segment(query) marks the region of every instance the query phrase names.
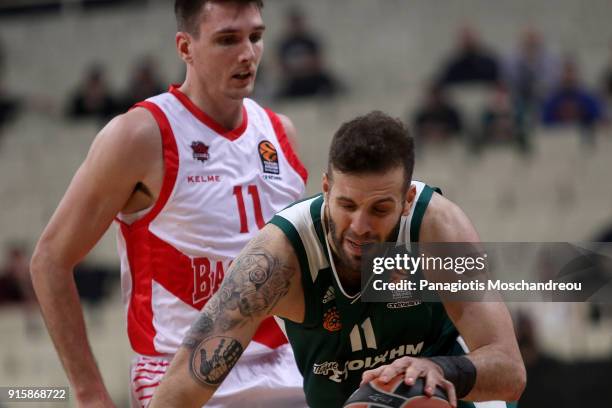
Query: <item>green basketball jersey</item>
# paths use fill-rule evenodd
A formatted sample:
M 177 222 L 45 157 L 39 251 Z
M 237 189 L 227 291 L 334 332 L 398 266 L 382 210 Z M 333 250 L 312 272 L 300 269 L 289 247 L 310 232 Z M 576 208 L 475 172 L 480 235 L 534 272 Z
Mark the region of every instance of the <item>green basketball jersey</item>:
M 298 367 L 304 378 L 304 389 L 309 407 L 341 407 L 344 402 L 358 387 L 363 371 L 377 367 L 404 356 L 464 355 L 464 350 L 457 340 L 458 332 L 448 317 L 442 303 L 423 303 L 419 301 L 406 301 L 383 303 L 361 303 L 360 294 L 350 295 L 344 291 L 336 274 L 323 220 L 324 196 L 318 195 L 296 203 L 277 214 L 270 222 L 280 228 L 291 242 L 299 261 L 305 300 L 305 318 L 303 323 L 298 324 L 286 319 L 278 319 L 293 348 Z M 402 218 L 397 239 L 399 243 L 418 242 L 421 223 L 434 189 L 420 182 L 413 182 L 417 189 L 416 201 L 409 215 Z M 472 403 L 460 402 L 459 408 L 475 407 Z

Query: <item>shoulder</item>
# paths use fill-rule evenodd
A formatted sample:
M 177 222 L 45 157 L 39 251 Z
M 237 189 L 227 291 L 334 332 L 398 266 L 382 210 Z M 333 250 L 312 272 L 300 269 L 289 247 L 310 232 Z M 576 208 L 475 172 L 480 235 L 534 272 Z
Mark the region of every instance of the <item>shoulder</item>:
M 268 107 L 264 107 L 260 105 L 255 100 L 248 98 L 244 98 L 243 103 L 247 110 L 258 112 L 262 115 L 266 116 L 271 121 L 275 131 L 282 130 L 287 137 L 292 148 L 296 149 L 297 131 L 293 123 L 289 117 L 283 114 L 274 111 Z
M 428 206 L 421 227 L 420 240 L 424 242 L 474 242 L 479 241 L 479 236 L 472 223 L 466 214 L 459 206 L 448 199 L 437 193 L 434 193 Z
M 94 160 L 101 155 L 112 158 L 114 162 L 119 163 L 124 162 L 134 169 L 141 168 L 145 171 L 155 162 L 162 160 L 162 146 L 160 130 L 152 114 L 143 108 L 137 108 L 115 117 L 98 133 L 92 145 L 89 155 Z
M 160 132 L 159 127 L 152 113 L 148 110 L 141 107 L 137 107 L 123 114 L 119 115 L 109 122 L 107 131 L 113 134 L 118 133 L 122 135 L 126 142 L 143 143 L 151 142 L 160 137 Z
M 297 135 L 297 131 L 293 123 L 289 117 L 283 114 L 276 113 L 284 129 L 286 135 L 291 145 L 294 150 L 296 147 Z
M 147 151 L 161 146 L 161 136 L 159 128 L 156 121 L 151 113 L 147 110 L 143 108 L 136 108 L 112 119 L 98 134 L 98 138 L 102 138 L 120 145 L 124 150 L 143 149 Z
M 312 224 L 313 222 L 320 221 L 322 215 L 323 195 L 324 194 L 321 193 L 296 201 L 277 213 L 275 217 L 282 217 L 293 223 L 305 222 L 308 224 Z

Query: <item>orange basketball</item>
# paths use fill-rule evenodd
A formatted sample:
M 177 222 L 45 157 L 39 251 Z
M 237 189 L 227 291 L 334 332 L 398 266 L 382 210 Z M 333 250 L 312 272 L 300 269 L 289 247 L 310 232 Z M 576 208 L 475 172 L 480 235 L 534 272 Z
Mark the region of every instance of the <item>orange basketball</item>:
M 446 392 L 440 388 L 436 388 L 433 397 L 426 396 L 424 392 L 424 378 L 418 378 L 412 386 L 405 384 L 404 379 L 404 374 L 402 373 L 394 377 L 386 384 L 377 379 L 363 385 L 354 392 L 344 404 L 344 408 L 447 408 L 451 408 Z

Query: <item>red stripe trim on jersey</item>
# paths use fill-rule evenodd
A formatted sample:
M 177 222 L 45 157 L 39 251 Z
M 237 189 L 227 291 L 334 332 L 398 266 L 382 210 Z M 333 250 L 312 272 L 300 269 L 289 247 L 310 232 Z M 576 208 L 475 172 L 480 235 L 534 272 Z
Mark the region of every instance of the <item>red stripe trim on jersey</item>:
M 143 369 L 140 369 L 133 371 L 137 374 L 141 373 L 160 374 L 165 374 L 166 370 L 155 370 Z
M 248 116 L 246 108 L 242 105 L 242 121 L 239 126 L 232 130 L 228 130 L 194 104 L 186 95 L 179 90 L 179 85 L 171 85 L 169 92 L 177 98 L 187 109 L 190 112 L 205 125 L 220 135 L 231 141 L 238 139 L 246 130 L 248 123 Z
M 272 124 L 281 148 L 288 162 L 291 166 L 303 180 L 306 185 L 308 177 L 308 172 L 295 152 L 287 136 L 283 125 L 279 117 L 271 110 L 265 107 L 265 110 L 269 117 Z
M 131 381 L 135 381 L 134 382 L 141 379 L 150 380 L 155 380 L 156 378 L 154 377 L 142 375 L 140 375 L 136 377 Z
M 126 224 L 124 225 L 129 226 L 129 224 L 122 220 L 117 216 L 115 216 L 114 219 L 117 223 L 122 224 Z
M 137 399 L 140 401 L 147 399 L 148 399 L 152 398 L 153 394 L 149 395 L 148 395 L 140 397 Z
M 139 354 L 152 355 L 161 355 L 155 350 L 154 341 L 156 331 L 153 325 L 152 296 L 152 268 L 146 263 L 150 252 L 147 237 L 150 233 L 147 228 L 131 228 L 125 224 L 120 224 L 120 230 L 124 238 L 132 282 L 132 287 L 127 316 L 127 325 L 128 337 L 133 350 Z
M 153 208 L 144 216 L 130 225 L 133 228 L 150 223 L 161 211 L 167 202 L 174 188 L 178 171 L 179 160 L 177 144 L 170 124 L 166 116 L 160 108 L 152 102 L 144 101 L 135 105 L 135 107 L 142 107 L 148 110 L 152 114 L 158 125 L 161 133 L 164 165 L 164 177 L 161 190 L 158 198 Z
M 258 328 L 258 329 L 253 337 L 253 341 L 263 344 L 273 349 L 277 348 L 282 345 L 289 343 L 285 335 L 280 328 L 274 318 L 270 316 L 263 320 Z
M 155 366 L 167 366 L 170 364 L 166 362 L 158 362 L 152 361 L 150 362 L 145 362 L 139 363 L 136 365 L 137 367 L 150 365 Z
M 140 219 L 131 224 L 120 223 L 120 229 L 125 242 L 132 283 L 132 288 L 127 317 L 128 336 L 133 350 L 140 354 L 153 356 L 160 355 L 155 348 L 154 341 L 156 330 L 153 324 L 152 295 L 152 283 L 154 276 L 154 267 L 151 261 L 155 249 L 151 238 L 152 234 L 148 229 L 148 225 L 162 210 L 169 199 L 174 187 L 178 171 L 178 148 L 169 122 L 162 110 L 152 102 L 145 101 L 134 105 L 146 109 L 152 114 L 159 127 L 162 141 L 164 168 L 164 177 L 161 190 L 158 198 L 152 209 Z
M 134 391 L 137 392 L 138 392 L 142 390 L 142 389 L 149 388 L 157 387 L 159 385 L 159 381 L 155 383 L 150 385 L 144 385 L 139 387 Z

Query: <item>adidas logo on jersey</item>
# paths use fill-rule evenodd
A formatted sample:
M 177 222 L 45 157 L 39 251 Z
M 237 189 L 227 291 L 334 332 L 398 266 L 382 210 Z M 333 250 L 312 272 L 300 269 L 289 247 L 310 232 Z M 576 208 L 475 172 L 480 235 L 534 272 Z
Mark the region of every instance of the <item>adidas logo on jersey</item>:
M 322 303 L 325 304 L 326 304 L 335 299 L 335 291 L 333 287 L 331 286 L 327 289 L 326 293 L 323 298 Z

